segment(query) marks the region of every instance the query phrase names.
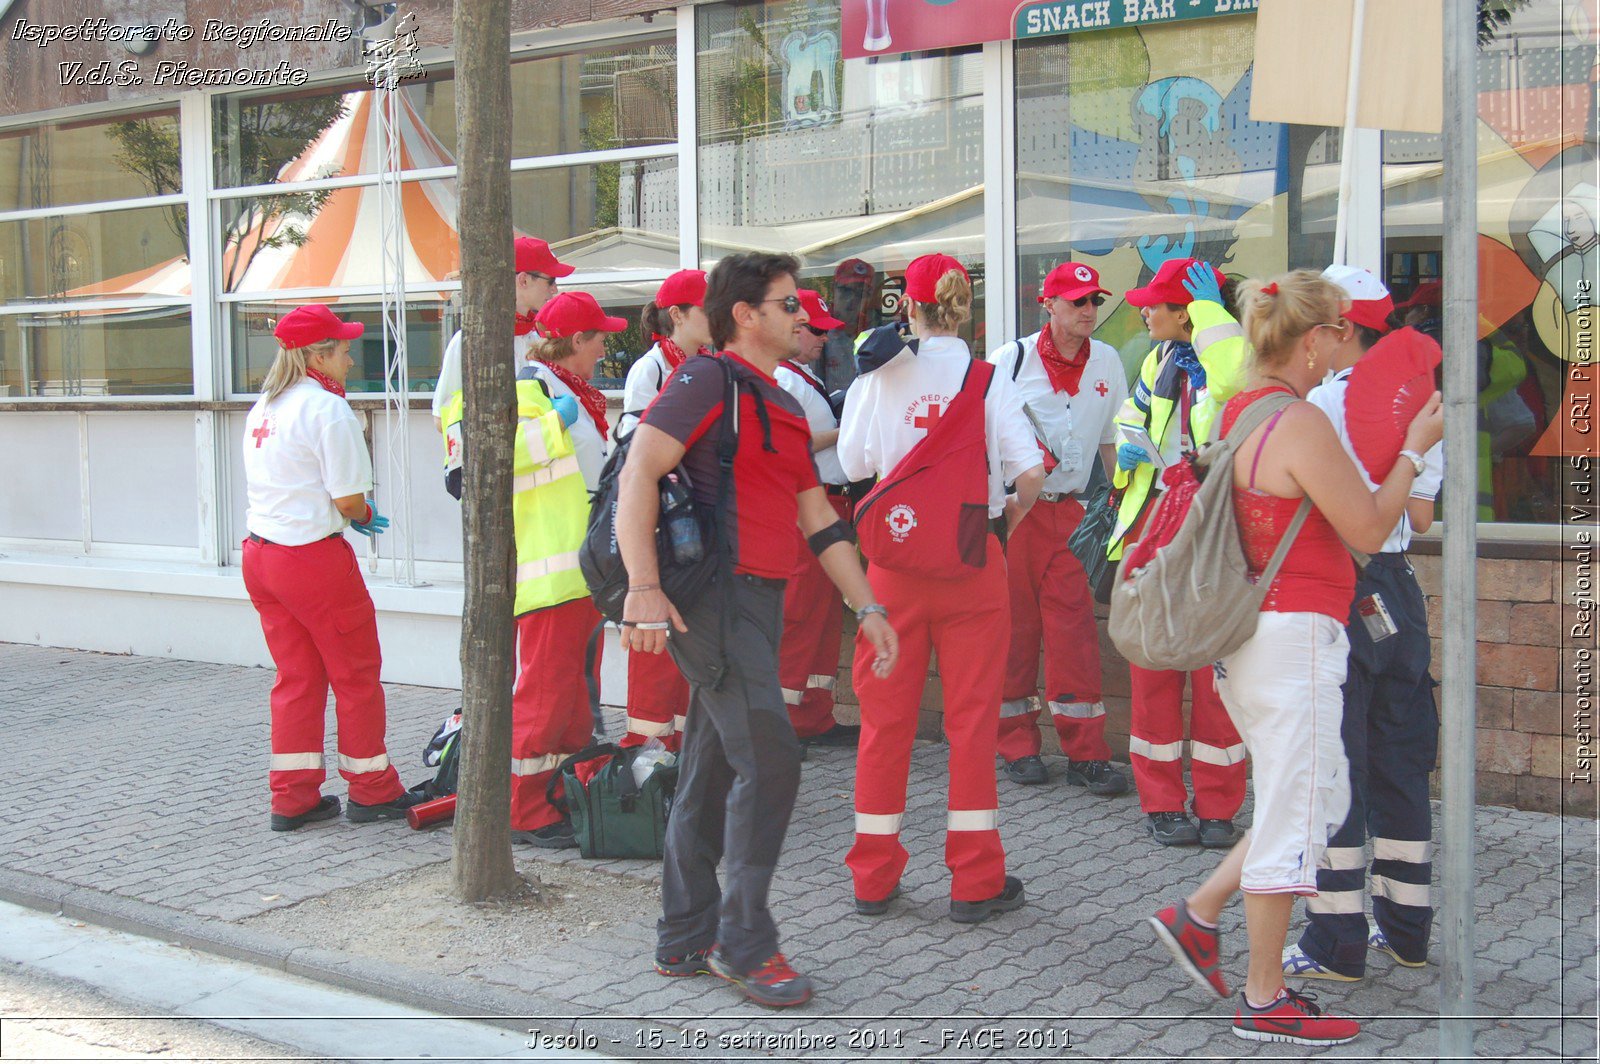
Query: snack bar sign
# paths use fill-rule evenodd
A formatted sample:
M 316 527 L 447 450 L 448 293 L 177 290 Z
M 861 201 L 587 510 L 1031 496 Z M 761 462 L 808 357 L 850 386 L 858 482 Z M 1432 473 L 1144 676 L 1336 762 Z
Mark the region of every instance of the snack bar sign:
M 1013 36 L 1018 39 L 1057 35 L 1081 31 L 1155 25 L 1192 19 L 1253 12 L 1257 9 L 1259 0 L 1045 0 L 1021 5 L 1015 15 Z
M 989 41 L 1043 37 L 1090 30 L 1138 27 L 1255 11 L 1259 0 L 1023 0 L 1019 3 L 1009 0 L 841 0 L 841 27 L 844 57 L 855 58 L 968 46 Z

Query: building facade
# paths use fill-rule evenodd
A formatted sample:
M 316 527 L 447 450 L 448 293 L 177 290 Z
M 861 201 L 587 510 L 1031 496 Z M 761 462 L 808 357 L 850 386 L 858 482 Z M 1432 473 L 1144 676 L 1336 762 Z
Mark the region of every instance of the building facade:
M 320 300 L 367 324 L 350 393 L 369 424 L 380 507 L 398 518 L 369 564 L 391 680 L 457 684 L 462 540 L 456 503 L 440 489 L 441 448 L 425 404 L 458 314 L 454 92 L 448 2 L 402 3 L 397 14 L 342 0 L 302 0 L 256 8 L 210 0 L 54 4 L 17 0 L 0 12 L 0 50 L 9 76 L 0 100 L 0 449 L 0 640 L 259 664 L 268 659 L 238 574 L 243 526 L 242 421 L 275 348 L 270 325 L 288 306 Z M 513 223 L 579 269 L 567 282 L 633 321 L 665 275 L 747 249 L 787 250 L 853 328 L 885 321 L 911 258 L 937 249 L 962 259 L 978 284 L 967 340 L 980 352 L 1039 327 L 1036 293 L 1046 271 L 1070 257 L 1093 263 L 1116 292 L 1142 284 L 1166 257 L 1196 254 L 1238 277 L 1327 264 L 1332 253 L 1343 159 L 1350 155 L 1349 261 L 1380 273 L 1403 302 L 1441 279 L 1443 154 L 1438 135 L 1341 130 L 1252 120 L 1255 5 L 1211 0 L 1208 17 L 1147 21 L 1097 30 L 1057 19 L 1044 36 L 847 60 L 840 0 L 725 0 L 663 8 L 647 0 L 522 0 L 513 4 Z M 1476 492 L 1481 527 L 1480 725 L 1488 794 L 1546 809 L 1593 793 L 1566 779 L 1575 736 L 1566 706 L 1584 601 L 1564 575 L 1594 511 L 1575 505 L 1574 468 L 1600 457 L 1587 416 L 1594 397 L 1593 306 L 1597 269 L 1597 0 L 1533 0 L 1488 6 L 1479 56 L 1480 477 L 1447 488 Z M 415 68 L 398 91 L 399 194 L 384 199 L 384 137 L 362 43 L 394 37 L 413 30 Z M 408 397 L 397 395 L 382 327 L 386 203 L 402 205 Z M 1139 314 L 1117 297 L 1105 307 L 1098 335 L 1122 352 L 1130 371 L 1147 349 Z M 615 385 L 650 340 L 636 328 L 616 337 L 600 375 Z M 836 339 L 825 361 L 830 384 L 848 385 L 848 343 Z M 1111 657 L 1107 691 L 1126 691 L 1125 668 Z

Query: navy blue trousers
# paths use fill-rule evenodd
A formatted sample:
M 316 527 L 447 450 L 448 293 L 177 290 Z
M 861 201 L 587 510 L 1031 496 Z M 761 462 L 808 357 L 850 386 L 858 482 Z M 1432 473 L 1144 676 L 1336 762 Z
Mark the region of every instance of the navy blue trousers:
M 1371 887 L 1373 918 L 1397 953 L 1410 961 L 1425 961 L 1433 913 L 1429 896 L 1431 872 L 1431 815 L 1428 777 L 1436 761 L 1439 730 L 1425 602 L 1404 553 L 1376 554 L 1357 583 L 1356 602 L 1374 593 L 1380 594 L 1399 632 L 1375 644 L 1353 606 L 1348 628 L 1350 648 L 1342 733 L 1350 768 L 1351 806 L 1346 822 L 1330 840 L 1317 876 L 1319 895 L 1307 901 L 1308 925 L 1300 938 L 1300 949 L 1322 966 L 1355 978 L 1364 975 L 1368 946 L 1368 927 L 1363 905 L 1366 874 L 1364 842 L 1372 838 Z

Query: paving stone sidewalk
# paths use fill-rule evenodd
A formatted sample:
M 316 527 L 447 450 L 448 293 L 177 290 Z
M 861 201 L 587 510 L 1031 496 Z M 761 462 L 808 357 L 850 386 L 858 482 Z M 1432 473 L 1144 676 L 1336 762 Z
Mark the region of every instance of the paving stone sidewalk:
M 789 957 L 820 984 L 816 1002 L 802 1014 L 774 1014 L 739 1001 L 730 989 L 709 979 L 664 980 L 648 970 L 656 914 L 638 914 L 552 955 L 526 954 L 468 971 L 459 985 L 537 993 L 569 1003 L 574 1016 L 656 1017 L 692 1032 L 649 1053 L 659 1059 L 723 1059 L 717 1040 L 750 1032 L 839 1041 L 832 1051 L 770 1053 L 798 1059 L 1245 1059 L 1313 1055 L 1309 1049 L 1241 1043 L 1227 1031 L 1233 1005 L 1203 996 L 1155 945 L 1142 919 L 1208 874 L 1216 853 L 1158 848 L 1143 837 L 1136 797 L 1098 799 L 1058 782 L 1040 788 L 1001 783 L 1001 823 L 1011 871 L 1027 882 L 1028 908 L 971 928 L 949 922 L 943 853 L 944 750 L 938 743 L 917 744 L 904 838 L 912 854 L 901 901 L 886 919 L 854 916 L 843 856 L 851 840 L 852 751 L 813 750 L 772 899 Z M 450 859 L 449 832 L 409 833 L 401 826 L 356 827 L 341 821 L 280 835 L 266 830 L 267 670 L 0 644 L 0 677 L 11 770 L 7 816 L 0 818 L 0 850 L 6 868 L 216 921 L 239 922 L 260 912 Z M 1477 818 L 1479 1059 L 1596 1059 L 1596 829 L 1593 821 L 1482 807 Z M 1316 986 L 1324 1003 L 1365 1022 L 1361 1039 L 1314 1055 L 1343 1059 L 1432 1060 L 1437 1052 L 1438 967 L 1408 971 L 1377 958 L 1365 983 Z M 423 776 L 416 754 L 458 697 L 455 691 L 390 685 L 390 750 L 408 785 Z M 659 881 L 659 865 L 635 861 L 590 862 L 519 848 L 518 854 Z M 1243 916 L 1235 906 L 1223 921 L 1227 975 L 1242 984 L 1245 963 Z

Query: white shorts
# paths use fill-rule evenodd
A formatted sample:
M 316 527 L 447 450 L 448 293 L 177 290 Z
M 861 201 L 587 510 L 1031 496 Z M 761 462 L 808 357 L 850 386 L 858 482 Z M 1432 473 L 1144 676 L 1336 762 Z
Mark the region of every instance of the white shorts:
M 1262 612 L 1253 638 L 1216 665 L 1216 687 L 1250 754 L 1256 808 L 1240 882 L 1246 892 L 1316 894 L 1316 868 L 1330 835 L 1341 827 L 1350 806 L 1348 764 L 1341 739 L 1342 697 L 1349 647 L 1343 624 L 1323 614 L 1307 612 Z

